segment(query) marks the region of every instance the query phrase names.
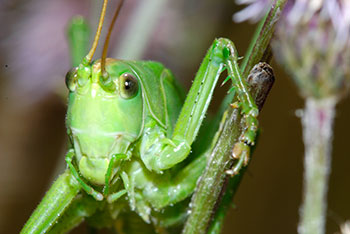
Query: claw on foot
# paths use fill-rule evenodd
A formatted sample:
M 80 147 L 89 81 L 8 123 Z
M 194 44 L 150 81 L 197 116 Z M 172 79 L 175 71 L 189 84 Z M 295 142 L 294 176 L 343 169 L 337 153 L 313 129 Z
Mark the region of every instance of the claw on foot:
M 243 143 L 236 143 L 232 151 L 232 157 L 235 159 L 239 159 L 241 154 L 242 154 L 243 148 L 242 146 L 241 148 L 241 144 Z
M 251 146 L 253 146 L 255 142 L 254 141 L 254 140 L 256 136 L 256 131 L 252 130 L 248 130 L 243 134 L 242 139 L 242 141 L 248 145 Z
M 233 167 L 225 172 L 227 174 L 233 176 L 238 174 L 243 167 L 248 165 L 250 154 L 250 148 L 246 143 L 240 142 L 238 143 L 236 143 L 232 151 L 232 157 L 237 160 L 238 160 L 233 166 Z

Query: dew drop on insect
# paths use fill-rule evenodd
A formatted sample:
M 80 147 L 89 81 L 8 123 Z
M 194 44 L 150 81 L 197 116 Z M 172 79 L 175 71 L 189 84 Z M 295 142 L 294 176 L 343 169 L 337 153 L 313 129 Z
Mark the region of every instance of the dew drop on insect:
M 93 89 L 92 88 L 91 93 L 92 98 L 95 98 L 96 96 L 96 91 L 97 90 Z

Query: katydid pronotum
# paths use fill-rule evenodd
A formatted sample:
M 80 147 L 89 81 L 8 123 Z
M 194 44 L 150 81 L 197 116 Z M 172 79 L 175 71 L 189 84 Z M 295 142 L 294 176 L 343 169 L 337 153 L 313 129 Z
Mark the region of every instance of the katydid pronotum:
M 99 24 L 91 50 L 81 63 L 67 74 L 66 83 L 69 90 L 69 97 L 66 124 L 69 137 L 69 149 L 66 155 L 67 169 L 54 183 L 23 228 L 22 233 L 63 233 L 69 231 L 85 219 L 94 227 L 113 227 L 122 232 L 126 225 L 117 221 L 136 213 L 145 223 L 152 224 L 160 233 L 162 228 L 178 224 L 186 218 L 188 199 L 195 189 L 196 183 L 206 165 L 206 151 L 198 155 L 191 154 L 191 145 L 195 140 L 211 99 L 215 87 L 222 72 L 227 69 L 228 77 L 225 81 L 231 80 L 238 101 L 232 106 L 241 109 L 246 125 L 238 143 L 233 148 L 233 156 L 240 160 L 228 173 L 238 173 L 243 164 L 248 161 L 249 147 L 254 144 L 258 124 L 257 119 L 258 109 L 248 91 L 248 87 L 239 70 L 237 52 L 232 41 L 222 38 L 216 39 L 208 51 L 198 71 L 191 88 L 184 102 L 182 93 L 171 72 L 158 62 L 148 61 L 128 61 L 106 58 L 110 33 L 123 1 L 119 5 L 113 18 L 100 60 L 92 61 L 93 54 L 97 46 L 103 23 L 108 0 L 104 0 Z

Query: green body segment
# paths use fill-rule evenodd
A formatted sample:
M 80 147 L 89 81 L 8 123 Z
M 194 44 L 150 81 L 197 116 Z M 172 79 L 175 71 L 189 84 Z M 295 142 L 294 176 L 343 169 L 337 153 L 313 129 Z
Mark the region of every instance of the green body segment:
M 191 151 L 191 145 L 195 140 L 212 97 L 213 91 L 222 72 L 226 68 L 236 90 L 238 99 L 241 103 L 240 107 L 247 121 L 247 130 L 242 136 L 242 145 L 253 144 L 257 126 L 255 106 L 248 92 L 237 65 L 237 53 L 232 42 L 226 39 L 217 39 L 210 48 L 201 65 L 186 99 L 183 105 L 183 93 L 169 70 L 157 62 L 143 61 L 127 61 L 107 59 L 106 66 L 109 77 L 101 77 L 99 61 L 87 66 L 82 64 L 70 75 L 67 83 L 70 90 L 66 124 L 72 147 L 67 155 L 68 167 L 79 184 L 78 188 L 93 196 L 102 208 L 93 215 L 88 212 L 76 212 L 77 209 L 68 209 L 65 215 L 78 221 L 71 224 L 67 219 L 62 219 L 63 230 L 67 230 L 88 216 L 96 217 L 102 212 L 105 220 L 106 215 L 113 220 L 123 213 L 127 207 L 138 214 L 146 222 L 165 226 L 181 222 L 186 216 L 186 209 L 175 215 L 174 212 L 165 212 L 170 206 L 182 203 L 193 193 L 197 181 L 206 165 L 206 152 L 210 145 L 204 145 L 200 155 L 194 155 L 187 159 Z M 58 222 L 55 228 L 60 230 L 60 222 Z

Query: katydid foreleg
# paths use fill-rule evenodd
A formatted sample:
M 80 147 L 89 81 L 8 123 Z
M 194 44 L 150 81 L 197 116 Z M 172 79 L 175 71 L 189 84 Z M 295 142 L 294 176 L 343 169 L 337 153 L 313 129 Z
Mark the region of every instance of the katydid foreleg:
M 237 93 L 238 103 L 246 122 L 246 129 L 240 138 L 241 142 L 235 145 L 234 153 L 240 152 L 233 156 L 238 158 L 241 156 L 245 157 L 244 162 L 247 162 L 249 153 L 249 146 L 254 144 L 258 123 L 257 119 L 258 109 L 248 91 L 248 87 L 245 81 L 242 77 L 237 62 L 237 53 L 233 43 L 227 39 L 220 38 L 215 41 L 207 53 L 198 71 L 175 126 L 173 134 L 171 138 L 167 138 L 165 133 L 155 121 L 150 121 L 148 126 L 145 126 L 145 134 L 142 139 L 141 150 L 141 157 L 146 166 L 149 170 L 159 172 L 172 167 L 186 158 L 190 152 L 190 146 L 197 136 L 199 129 L 209 105 L 213 92 L 219 77 L 223 70 L 227 68 L 228 74 L 232 81 L 234 89 Z M 159 152 L 155 155 L 154 156 L 154 152 Z
M 111 158 L 111 160 L 108 167 L 105 178 L 105 186 L 103 192 L 104 196 L 109 195 L 109 192 L 111 180 L 114 175 L 115 177 L 116 171 L 116 170 L 120 165 L 119 166 L 121 160 L 124 160 L 128 158 L 129 157 L 125 154 L 114 154 Z M 111 195 L 113 195 L 112 193 Z
M 140 148 L 140 156 L 147 169 L 159 172 L 172 167 L 183 160 L 188 156 L 190 150 L 190 146 L 194 141 L 207 109 L 215 86 L 222 71 L 227 67 L 228 73 L 232 80 L 237 94 L 238 103 L 246 123 L 246 129 L 240 138 L 240 142 L 235 145 L 233 153 L 235 157 L 240 159 L 233 169 L 238 172 L 240 168 L 247 163 L 249 154 L 249 145 L 253 145 L 257 127 L 257 118 L 258 110 L 248 91 L 248 87 L 242 78 L 238 69 L 236 52 L 233 43 L 226 39 L 219 39 L 214 41 L 203 61 L 177 121 L 173 134 L 171 138 L 167 138 L 166 131 L 158 124 L 156 120 L 149 118 L 146 122 Z M 206 158 L 204 154 L 168 179 L 162 179 L 160 183 L 149 183 L 148 186 L 142 187 L 144 197 L 155 207 L 160 208 L 170 205 L 182 200 L 193 192 L 197 180 L 205 166 Z M 165 171 L 162 177 L 166 177 L 169 174 Z M 132 173 L 128 172 L 129 175 L 137 176 L 137 173 Z M 187 173 L 192 168 L 192 173 Z M 175 182 L 181 180 L 181 183 Z M 166 198 L 163 194 L 167 194 Z

